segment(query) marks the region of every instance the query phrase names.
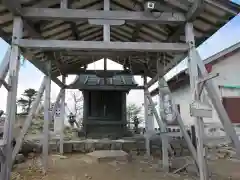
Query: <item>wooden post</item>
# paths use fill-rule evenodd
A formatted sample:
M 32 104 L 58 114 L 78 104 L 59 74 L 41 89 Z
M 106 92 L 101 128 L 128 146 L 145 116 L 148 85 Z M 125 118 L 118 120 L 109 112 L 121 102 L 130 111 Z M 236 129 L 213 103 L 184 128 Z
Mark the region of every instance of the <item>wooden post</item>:
M 61 100 L 61 125 L 60 140 L 60 144 L 59 151 L 60 149 L 60 154 L 63 154 L 64 153 L 63 149 L 64 143 L 64 128 L 65 112 L 65 89 L 63 89 L 63 92 Z M 64 85 L 66 82 L 66 76 L 62 76 L 62 81 Z
M 7 108 L 6 113 L 7 111 L 6 120 L 4 126 L 4 130 L 3 139 L 5 146 L 3 149 L 3 152 L 6 158 L 5 159 L 1 166 L 1 176 L 0 178 L 4 180 L 10 180 L 11 176 L 12 162 L 12 147 L 13 131 L 13 127 L 15 122 L 16 116 L 16 107 L 18 79 L 19 72 L 20 58 L 20 50 L 19 46 L 15 44 L 18 40 L 22 38 L 23 32 L 23 22 L 21 17 L 14 17 L 13 24 L 13 30 L 12 43 L 10 56 L 9 69 L 9 78 L 8 83 L 11 87 L 9 91 L 8 90 L 7 104 Z
M 49 121 L 51 120 L 50 111 L 50 106 L 51 84 L 51 61 L 48 61 L 47 63 L 47 67 L 48 73 L 46 77 L 45 97 L 44 106 L 44 118 L 43 135 L 43 141 L 42 139 L 43 145 L 42 143 L 43 149 L 42 156 L 43 170 L 45 174 L 47 172 L 48 164 L 48 156 L 49 134 Z
M 122 126 L 124 131 L 128 130 L 127 129 L 126 127 L 127 123 L 127 113 L 126 115 L 127 111 L 126 97 L 126 93 L 124 92 L 120 93 L 122 94 L 122 102 L 121 106 L 122 110 L 122 124 L 123 122 Z

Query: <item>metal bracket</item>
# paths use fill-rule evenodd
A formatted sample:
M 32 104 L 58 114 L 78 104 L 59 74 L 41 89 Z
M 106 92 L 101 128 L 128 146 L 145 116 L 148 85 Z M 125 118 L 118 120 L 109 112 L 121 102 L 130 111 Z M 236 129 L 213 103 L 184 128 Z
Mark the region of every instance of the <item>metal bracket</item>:
M 204 86 L 206 82 L 207 81 L 216 77 L 219 76 L 219 73 L 215 73 L 217 74 L 208 74 L 208 76 L 202 78 L 197 81 L 197 85 L 199 89 L 199 96 L 201 94 Z
M 7 90 L 10 91 L 11 90 L 11 86 L 9 85 L 8 84 L 5 80 L 1 79 L 0 78 L 0 83 L 2 83 Z
M 212 118 L 212 108 L 205 104 L 199 101 L 195 101 L 191 104 L 190 105 L 190 116 L 196 117 L 211 118 Z M 207 76 L 202 78 L 197 81 L 198 93 L 196 93 L 200 96 L 202 93 L 204 86 L 207 81 L 216 77 L 219 76 L 219 73 L 215 73 L 217 74 L 210 74 Z
M 219 76 L 219 73 L 216 73 L 212 74 L 208 74 L 208 76 L 201 78 L 198 82 L 198 83 L 205 82 L 218 76 Z
M 190 105 L 190 115 L 194 117 L 213 118 L 212 117 L 212 108 L 205 104 L 200 101 L 195 101 L 191 104 Z M 195 94 L 198 94 L 200 96 L 203 90 L 204 86 L 207 81 L 216 77 L 219 76 L 219 73 L 215 73 L 217 74 L 210 74 L 207 76 L 200 79 L 195 83 L 197 83 L 198 93 Z
M 149 1 L 145 3 L 145 8 L 146 10 L 150 10 L 151 11 L 155 9 L 155 1 Z

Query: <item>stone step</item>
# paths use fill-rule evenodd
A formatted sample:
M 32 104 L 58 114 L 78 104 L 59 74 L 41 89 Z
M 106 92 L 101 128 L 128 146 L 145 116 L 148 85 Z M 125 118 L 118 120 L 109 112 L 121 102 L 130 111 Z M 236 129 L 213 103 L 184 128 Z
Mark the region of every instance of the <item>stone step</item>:
M 90 153 L 89 153 L 86 155 L 90 157 L 94 160 L 98 162 L 103 162 L 120 161 L 126 161 L 126 163 L 129 159 L 129 157 L 128 153 L 125 152 L 121 150 L 97 150 L 99 151 L 94 151 Z

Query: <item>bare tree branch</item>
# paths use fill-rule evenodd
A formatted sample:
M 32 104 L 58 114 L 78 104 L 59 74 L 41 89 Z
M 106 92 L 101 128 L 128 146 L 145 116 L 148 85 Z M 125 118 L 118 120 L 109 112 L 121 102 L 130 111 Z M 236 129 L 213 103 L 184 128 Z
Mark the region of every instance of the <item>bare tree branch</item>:
M 79 117 L 81 116 L 83 108 L 83 96 L 77 93 L 73 92 L 72 95 L 72 96 L 74 103 L 74 112 L 73 114 L 79 119 L 80 119 Z

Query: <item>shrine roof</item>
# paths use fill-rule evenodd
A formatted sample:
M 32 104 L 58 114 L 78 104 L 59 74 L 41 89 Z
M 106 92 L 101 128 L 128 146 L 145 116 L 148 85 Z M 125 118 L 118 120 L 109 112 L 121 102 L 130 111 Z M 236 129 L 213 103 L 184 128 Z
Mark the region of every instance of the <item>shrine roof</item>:
M 132 88 L 133 88 L 137 87 L 137 84 L 133 76 L 134 75 L 126 74 L 114 75 L 111 77 L 106 77 L 106 79 L 105 80 L 103 76 L 99 76 L 95 74 L 80 74 L 71 85 L 68 86 L 69 89 L 89 90 L 129 90 Z

